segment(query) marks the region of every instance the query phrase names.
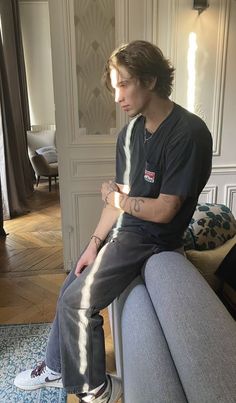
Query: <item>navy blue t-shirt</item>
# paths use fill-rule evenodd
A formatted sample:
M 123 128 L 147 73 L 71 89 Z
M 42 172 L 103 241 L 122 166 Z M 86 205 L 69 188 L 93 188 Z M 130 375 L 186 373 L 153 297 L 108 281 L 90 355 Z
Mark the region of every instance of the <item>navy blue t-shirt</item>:
M 144 231 L 155 239 L 161 250 L 172 250 L 181 246 L 183 234 L 189 223 L 193 214 L 200 194 L 210 176 L 212 160 L 212 137 L 205 123 L 197 116 L 178 105 L 174 104 L 173 110 L 153 135 L 148 135 L 149 140 L 145 142 L 145 120 L 143 116 L 139 116 L 135 122 L 129 140 L 127 136 L 127 125 L 123 128 L 118 137 L 116 155 L 116 182 L 130 186 L 129 197 L 142 197 L 157 198 L 160 193 L 172 195 L 182 196 L 184 200 L 182 207 L 170 223 L 164 224 L 155 223 L 137 218 L 125 212 L 122 217 L 120 230 L 124 229 L 135 232 Z

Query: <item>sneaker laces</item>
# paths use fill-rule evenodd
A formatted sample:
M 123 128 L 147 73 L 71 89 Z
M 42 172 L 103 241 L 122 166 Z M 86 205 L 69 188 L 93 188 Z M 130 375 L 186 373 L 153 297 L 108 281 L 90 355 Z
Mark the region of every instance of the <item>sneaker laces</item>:
M 45 361 L 43 361 L 37 365 L 35 369 L 31 372 L 31 378 L 34 378 L 41 375 L 44 371 L 45 373 L 46 365 Z

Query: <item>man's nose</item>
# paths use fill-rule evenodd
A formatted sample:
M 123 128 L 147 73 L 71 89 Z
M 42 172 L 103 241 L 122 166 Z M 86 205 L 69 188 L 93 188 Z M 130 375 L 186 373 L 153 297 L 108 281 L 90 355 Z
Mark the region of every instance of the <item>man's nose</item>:
M 123 97 L 121 93 L 120 88 L 116 88 L 115 91 L 115 101 L 116 103 L 120 103 L 122 101 Z

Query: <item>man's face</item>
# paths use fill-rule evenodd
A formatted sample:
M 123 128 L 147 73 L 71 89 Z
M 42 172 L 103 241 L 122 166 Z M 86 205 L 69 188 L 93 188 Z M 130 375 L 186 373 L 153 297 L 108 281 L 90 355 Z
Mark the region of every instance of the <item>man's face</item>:
M 119 66 L 119 70 L 112 68 L 110 73 L 111 83 L 114 90 L 115 96 L 115 102 L 119 103 L 120 107 L 127 113 L 129 117 L 133 117 L 140 113 L 144 115 L 148 107 L 151 97 L 151 91 L 143 86 L 141 84 L 139 80 L 131 76 L 124 66 Z

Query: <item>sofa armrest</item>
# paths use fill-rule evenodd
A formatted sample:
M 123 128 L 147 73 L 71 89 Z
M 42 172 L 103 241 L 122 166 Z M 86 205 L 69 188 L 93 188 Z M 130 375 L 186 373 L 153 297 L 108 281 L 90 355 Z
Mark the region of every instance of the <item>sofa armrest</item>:
M 124 291 L 118 298 L 116 298 L 108 308 L 110 325 L 111 327 L 111 331 L 113 340 L 115 355 L 116 367 L 117 375 L 121 377 L 123 376 L 122 372 L 123 366 L 122 342 L 121 327 L 121 318 L 125 302 L 132 289 L 138 284 L 142 283 L 141 277 L 137 277 Z
M 146 286 L 167 341 L 172 356 L 188 400 L 193 403 L 204 402 L 233 402 L 236 395 L 236 323 L 214 292 L 197 270 L 184 256 L 175 252 L 163 252 L 151 257 L 146 265 L 145 274 Z

